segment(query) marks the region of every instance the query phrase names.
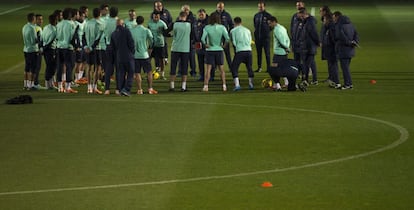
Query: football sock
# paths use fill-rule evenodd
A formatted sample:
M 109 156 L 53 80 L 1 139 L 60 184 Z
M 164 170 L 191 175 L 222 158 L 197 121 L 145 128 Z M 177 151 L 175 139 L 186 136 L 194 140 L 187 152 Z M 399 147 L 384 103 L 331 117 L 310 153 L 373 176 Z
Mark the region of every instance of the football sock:
M 175 88 L 175 85 L 173 81 L 171 82 L 170 83 L 170 88 L 173 89 Z
M 234 79 L 235 86 L 238 87 L 240 86 L 239 79 L 240 78 L 236 77 Z
M 184 89 L 185 91 L 186 87 L 186 82 L 182 82 L 182 89 Z
M 285 77 L 283 77 L 284 82 L 284 86 L 285 84 L 287 86 L 289 83 L 287 78 Z
M 250 77 L 248 78 L 249 82 L 249 86 L 252 87 L 254 86 L 254 82 L 253 77 Z
M 281 87 L 280 83 L 276 83 L 276 89 L 281 89 Z

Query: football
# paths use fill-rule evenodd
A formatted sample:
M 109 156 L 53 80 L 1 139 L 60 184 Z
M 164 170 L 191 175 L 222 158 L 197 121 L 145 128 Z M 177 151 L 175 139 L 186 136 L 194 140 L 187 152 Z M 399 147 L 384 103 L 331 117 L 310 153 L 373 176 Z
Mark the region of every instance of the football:
M 262 81 L 262 87 L 265 88 L 269 88 L 273 86 L 273 82 L 272 79 L 268 78 L 264 79 Z
M 153 71 L 153 79 L 155 80 L 159 79 L 160 75 L 159 72 L 155 71 Z

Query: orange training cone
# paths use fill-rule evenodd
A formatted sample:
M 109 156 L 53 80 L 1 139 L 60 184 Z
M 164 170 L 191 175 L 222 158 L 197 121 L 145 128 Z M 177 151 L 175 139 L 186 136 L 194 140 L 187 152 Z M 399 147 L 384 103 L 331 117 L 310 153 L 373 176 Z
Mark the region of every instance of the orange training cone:
M 260 185 L 265 188 L 273 187 L 273 186 L 271 182 L 264 182 Z

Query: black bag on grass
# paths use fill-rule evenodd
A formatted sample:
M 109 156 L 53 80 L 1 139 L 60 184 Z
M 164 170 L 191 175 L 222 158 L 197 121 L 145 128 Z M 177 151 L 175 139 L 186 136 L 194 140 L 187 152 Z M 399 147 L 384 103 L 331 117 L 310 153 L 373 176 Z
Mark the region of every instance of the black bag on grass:
M 19 95 L 19 96 L 6 100 L 6 104 L 29 104 L 33 103 L 33 100 L 31 96 L 29 95 Z

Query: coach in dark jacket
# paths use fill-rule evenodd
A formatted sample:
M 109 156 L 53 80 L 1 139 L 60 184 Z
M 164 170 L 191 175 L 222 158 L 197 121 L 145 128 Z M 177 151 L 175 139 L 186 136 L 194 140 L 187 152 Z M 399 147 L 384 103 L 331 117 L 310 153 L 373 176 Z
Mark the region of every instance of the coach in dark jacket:
M 318 84 L 317 77 L 317 72 L 315 60 L 315 55 L 317 51 L 317 48 L 320 44 L 319 38 L 316 26 L 316 19 L 307 12 L 305 8 L 301 8 L 298 13 L 298 18 L 302 19 L 302 24 L 303 24 L 302 28 L 298 28 L 297 35 L 297 40 L 302 64 L 305 66 L 303 72 L 304 76 L 302 80 L 308 81 L 309 69 L 313 70 L 312 71 L 312 75 L 313 79 L 312 84 Z
M 116 30 L 112 33 L 111 38 L 111 42 L 113 46 L 113 50 L 115 55 L 117 68 L 117 89 L 120 90 L 122 95 L 129 96 L 132 85 L 134 72 L 134 56 L 135 48 L 133 39 L 131 34 L 129 30 L 123 26 L 123 20 L 118 18 Z M 125 81 L 125 76 L 127 76 L 127 81 Z
M 358 46 L 359 40 L 358 34 L 355 28 L 347 16 L 343 16 L 341 12 L 337 11 L 333 13 L 333 17 L 335 24 L 335 48 L 338 60 L 339 59 L 344 79 L 344 85 L 341 89 L 352 89 L 353 87 L 352 80 L 350 72 L 350 65 L 352 57 L 354 57 L 355 53 L 355 47 Z
M 334 87 L 339 88 L 340 86 L 338 72 L 338 64 L 335 49 L 335 25 L 332 18 L 332 15 L 333 14 L 329 13 L 322 16 L 323 25 L 322 25 L 320 34 L 321 40 L 321 54 L 322 60 L 326 60 L 327 61 L 328 69 L 328 81 L 331 87 Z
M 228 33 L 234 28 L 234 25 L 233 20 L 231 16 L 224 8 L 224 3 L 222 2 L 218 2 L 216 7 L 216 11 L 215 12 L 220 15 L 221 24 L 226 28 Z M 224 48 L 224 52 L 226 57 L 226 61 L 230 69 L 231 63 L 231 58 L 230 49 L 230 45 L 225 45 Z
M 263 2 L 259 2 L 258 5 L 259 12 L 255 14 L 254 19 L 254 29 L 255 27 L 254 35 L 257 54 L 257 60 L 258 68 L 255 72 L 260 72 L 262 69 L 262 49 L 264 49 L 266 60 L 266 67 L 267 69 L 270 64 L 270 29 L 268 21 L 269 19 L 272 15 L 265 10 L 265 3 Z
M 294 14 L 293 15 L 291 19 L 290 30 L 291 39 L 292 51 L 294 56 L 294 60 L 298 62 L 300 62 L 300 55 L 299 48 L 297 42 L 297 31 L 301 29 L 303 25 L 302 21 L 299 17 L 298 19 L 298 14 L 299 10 L 305 7 L 304 2 L 300 1 L 297 1 L 296 4 L 296 8 L 297 12 Z
M 198 10 L 198 18 L 195 25 L 194 26 L 195 37 L 196 45 L 196 50 L 198 62 L 199 72 L 200 77 L 199 77 L 198 81 L 204 81 L 205 63 L 205 46 L 202 44 L 201 39 L 203 32 L 205 26 L 208 25 L 208 16 L 206 13 L 205 9 L 202 8 Z M 210 73 L 211 77 L 209 78 L 214 78 L 214 70 Z

